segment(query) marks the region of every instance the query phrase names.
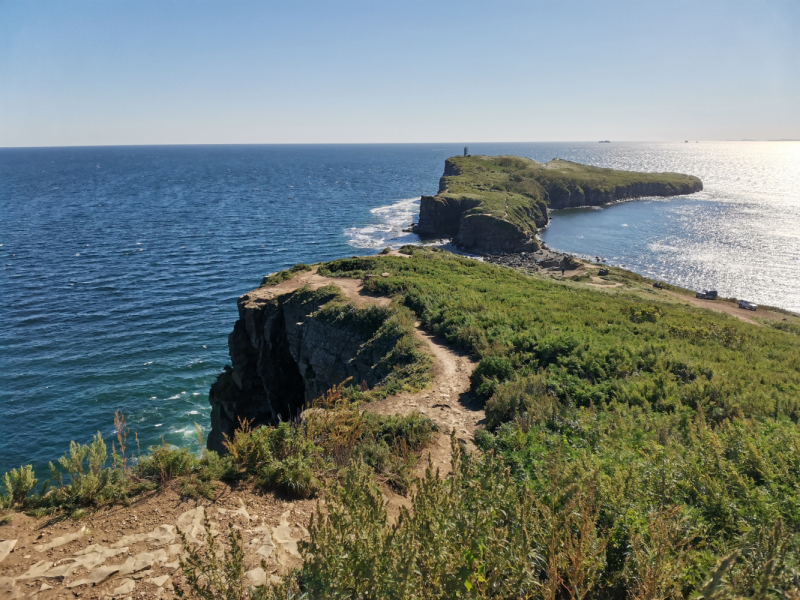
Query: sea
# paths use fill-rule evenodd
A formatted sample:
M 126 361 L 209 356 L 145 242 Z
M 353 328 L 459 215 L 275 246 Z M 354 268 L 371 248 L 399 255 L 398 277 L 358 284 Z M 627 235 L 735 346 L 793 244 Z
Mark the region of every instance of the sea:
M 123 415 L 130 430 L 125 453 L 141 451 L 160 443 L 198 448 L 196 425 L 204 436 L 209 428 L 208 388 L 228 361 L 227 338 L 237 317 L 236 298 L 259 284 L 264 275 L 293 265 L 374 253 L 385 247 L 421 242 L 417 236 L 403 231 L 418 215 L 420 194 L 435 194 L 446 157 L 463 153 L 463 144 L 418 145 L 289 145 L 110 147 L 0 149 L 0 471 L 32 463 L 41 481 L 46 464 L 64 454 L 72 440 L 85 444 L 99 431 L 110 444 L 115 435 L 114 414 Z M 701 177 L 705 191 L 688 197 L 637 200 L 598 208 L 555 211 L 542 239 L 552 248 L 595 259 L 689 288 L 716 289 L 723 294 L 800 312 L 800 142 L 698 142 L 675 143 L 578 143 L 468 144 L 471 154 L 513 154 L 544 161 L 558 158 L 618 169 L 683 172 Z

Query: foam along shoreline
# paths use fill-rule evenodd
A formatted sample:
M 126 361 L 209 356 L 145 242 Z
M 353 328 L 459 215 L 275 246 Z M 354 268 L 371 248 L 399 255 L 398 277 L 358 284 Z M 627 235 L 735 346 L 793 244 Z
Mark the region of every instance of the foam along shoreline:
M 419 243 L 419 235 L 406 231 L 419 213 L 421 197 L 414 197 L 400 200 L 387 205 L 377 207 L 369 210 L 375 222 L 363 226 L 346 228 L 344 232 L 350 246 L 361 249 L 381 249 L 388 246 L 394 249 L 410 243 Z

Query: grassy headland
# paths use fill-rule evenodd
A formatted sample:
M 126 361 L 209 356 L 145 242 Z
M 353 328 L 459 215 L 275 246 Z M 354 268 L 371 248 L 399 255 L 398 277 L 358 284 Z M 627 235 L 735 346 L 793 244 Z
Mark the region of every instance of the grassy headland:
M 762 585 L 790 590 L 800 541 L 800 454 L 800 338 L 791 328 L 761 327 L 680 303 L 653 290 L 650 281 L 631 274 L 620 287 L 604 291 L 582 283 L 528 275 L 439 252 L 411 248 L 412 259 L 384 257 L 329 262 L 322 270 L 347 277 L 387 271 L 392 277 L 367 280 L 371 292 L 390 295 L 415 312 L 425 328 L 482 359 L 473 375 L 473 390 L 486 398 L 487 428 L 476 440 L 483 453 L 464 460 L 444 484 L 430 477 L 419 489 L 409 518 L 392 529 L 378 513 L 364 526 L 382 540 L 379 552 L 371 540 L 333 547 L 354 532 L 352 520 L 369 502 L 368 484 L 344 491 L 339 504 L 332 504 L 336 520 L 322 518 L 308 549 L 309 560 L 298 580 L 321 597 L 359 584 L 381 596 L 400 579 L 413 598 L 470 597 L 527 597 L 666 598 L 698 593 L 721 559 L 718 583 L 706 589 L 706 597 L 755 594 Z M 357 565 L 372 557 L 372 575 L 358 575 Z M 409 553 L 411 565 L 391 562 Z
M 305 495 L 324 492 L 326 500 L 309 527 L 310 540 L 301 547 L 305 565 L 276 587 L 260 589 L 254 597 L 291 598 L 562 598 L 797 597 L 800 548 L 800 332 L 796 315 L 758 325 L 688 305 L 652 287 L 648 279 L 614 268 L 610 276 L 618 286 L 601 289 L 585 280 L 557 280 L 542 274 L 527 274 L 434 250 L 406 247 L 409 257 L 383 256 L 338 260 L 321 265 L 318 272 L 331 277 L 364 278 L 364 287 L 412 313 L 425 329 L 481 360 L 472 375 L 472 392 L 485 399 L 486 428 L 475 437 L 479 452 L 466 454 L 454 438 L 452 473 L 443 481 L 430 471 L 412 487 L 411 507 L 390 525 L 378 482 L 408 490 L 409 459 L 431 438 L 431 424 L 419 414 L 408 420 L 372 416 L 350 403 L 359 394 L 337 389 L 296 425 L 240 431 L 232 441 L 226 459 L 208 453 L 195 481 L 218 477 L 252 478 L 260 487 Z M 156 475 L 172 462 L 165 456 L 142 461 Z
M 624 199 L 646 196 L 668 196 L 691 193 L 702 190 L 702 183 L 697 177 L 674 173 L 642 173 L 595 167 L 558 159 L 543 164 L 524 157 L 504 156 L 467 156 L 448 158 L 437 196 L 423 196 L 417 230 L 422 234 L 451 236 L 459 246 L 481 250 L 501 249 L 506 250 L 535 248 L 533 234 L 548 223 L 547 209 L 602 204 Z

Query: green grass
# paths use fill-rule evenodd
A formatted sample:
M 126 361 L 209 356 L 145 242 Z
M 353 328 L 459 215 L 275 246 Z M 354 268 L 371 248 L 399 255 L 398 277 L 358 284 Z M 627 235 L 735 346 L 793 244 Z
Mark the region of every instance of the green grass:
M 293 277 L 300 272 L 310 271 L 312 267 L 304 263 L 300 263 L 288 269 L 274 273 L 264 277 L 260 287 L 271 286 L 277 285 Z
M 422 248 L 405 248 L 412 258 L 376 257 L 332 263 L 329 274 L 390 272 L 391 277 L 368 279 L 364 286 L 411 309 L 424 328 L 481 359 L 472 379 L 473 390 L 486 399 L 487 427 L 475 440 L 483 452 L 440 490 L 436 482 L 423 483 L 407 521 L 393 530 L 374 512 L 374 525 L 363 525 L 370 496 L 368 481 L 342 494 L 315 532 L 296 585 L 319 598 L 346 588 L 387 594 L 389 581 L 408 586 L 407 598 L 507 597 L 499 581 L 513 581 L 516 589 L 547 597 L 630 598 L 686 596 L 701 589 L 720 562 L 718 581 L 706 589 L 707 597 L 753 596 L 762 589 L 793 589 L 800 545 L 800 346 L 796 316 L 788 315 L 781 328 L 763 327 L 654 295 L 651 280 L 617 268 L 607 277 L 624 285 L 603 291 L 581 283 L 536 276 Z M 375 531 L 355 545 L 338 546 L 356 522 Z M 415 574 L 424 572 L 431 585 L 422 592 Z M 389 556 L 363 570 L 367 556 Z M 442 531 L 433 548 L 425 531 Z M 498 516 L 481 519 L 479 506 Z M 407 556 L 410 562 L 393 562 L 392 556 Z M 591 558 L 590 563 L 575 571 L 577 562 Z M 581 521 L 568 524 L 577 509 Z M 471 496 L 485 490 L 479 501 Z
M 141 472 L 157 485 L 170 478 L 237 477 L 304 498 L 325 491 L 325 502 L 309 528 L 310 540 L 300 546 L 305 565 L 277 586 L 253 591 L 254 597 L 285 598 L 620 598 L 797 598 L 800 548 L 800 340 L 797 317 L 788 313 L 779 327 L 758 326 L 653 294 L 650 280 L 616 268 L 607 277 L 623 286 L 601 290 L 582 283 L 517 272 L 442 252 L 405 247 L 410 258 L 381 256 L 334 261 L 320 267 L 322 274 L 349 277 L 388 272 L 391 276 L 366 279 L 367 290 L 393 298 L 395 310 L 355 313 L 334 296 L 318 318 L 345 320 L 375 338 L 399 314 L 390 337 L 400 348 L 413 320 L 480 360 L 471 385 L 486 402 L 487 428 L 476 435 L 477 454 L 467 456 L 453 438 L 453 473 L 443 481 L 431 471 L 415 485 L 410 474 L 419 450 L 433 438 L 433 424 L 423 416 L 384 417 L 360 411 L 343 385 L 331 391 L 295 423 L 238 432 L 225 459 L 210 455 L 187 462 L 181 451 L 154 451 Z M 105 469 L 123 469 L 119 457 L 110 459 L 99 437 L 88 447 L 75 446 L 60 464 L 71 478 L 55 485 L 79 487 L 22 504 L 81 497 L 81 489 L 112 500 L 119 483 Z M 389 524 L 379 482 L 411 494 L 412 508 Z M 17 502 L 36 475 L 25 470 L 10 474 L 6 504 Z M 214 560 L 201 557 L 187 573 L 203 571 Z
M 566 195 L 607 195 L 605 202 L 612 201 L 620 190 L 640 184 L 659 184 L 671 194 L 688 193 L 702 189 L 702 185 L 696 177 L 674 173 L 643 173 L 600 168 L 558 159 L 543 164 L 530 159 L 512 156 L 471 156 L 448 158 L 442 184 L 444 190 L 436 196 L 442 202 L 463 205 L 468 214 L 483 214 L 510 223 L 523 232 L 532 233 L 547 224 L 547 207 L 558 205 L 559 200 Z
M 509 361 L 516 376 L 543 372 L 550 387 L 561 401 L 588 407 L 614 401 L 670 412 L 682 406 L 704 410 L 708 418 L 719 422 L 729 417 L 768 417 L 785 416 L 796 422 L 800 416 L 800 340 L 790 332 L 755 326 L 718 313 L 659 299 L 651 293 L 649 280 L 614 268 L 609 278 L 626 283 L 613 291 L 597 290 L 581 284 L 528 275 L 452 255 L 419 250 L 409 259 L 382 257 L 333 262 L 334 269 L 322 268 L 325 273 L 347 275 L 350 264 L 356 274 L 389 271 L 392 277 L 367 279 L 365 287 L 373 292 L 390 296 L 413 311 L 425 329 L 485 361 L 499 356 Z M 674 375 L 685 370 L 687 376 Z

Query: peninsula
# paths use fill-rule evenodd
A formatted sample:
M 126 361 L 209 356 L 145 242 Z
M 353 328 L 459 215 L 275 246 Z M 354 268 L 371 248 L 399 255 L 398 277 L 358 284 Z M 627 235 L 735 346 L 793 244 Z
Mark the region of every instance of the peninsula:
M 798 598 L 797 559 L 800 425 L 800 316 L 779 309 L 739 310 L 733 300 L 700 301 L 691 291 L 653 281 L 623 269 L 580 261 L 565 274 L 524 268 L 507 268 L 428 247 L 407 246 L 393 252 L 296 266 L 271 275 L 238 300 L 238 317 L 228 338 L 231 361 L 210 388 L 211 431 L 202 454 L 164 444 L 139 450 L 121 414 L 114 415 L 115 439 L 73 444 L 50 468 L 47 479 L 25 464 L 3 475 L 0 499 L 0 598 L 147 597 L 311 599 L 366 597 L 417 600 L 540 597 L 605 600 L 609 598 L 754 597 L 759 589 L 788 590 L 784 597 Z
M 595 167 L 558 159 L 543 164 L 528 158 L 509 156 L 460 156 L 447 159 L 437 195 L 421 197 L 419 221 L 413 231 L 423 236 L 452 238 L 454 244 L 466 250 L 488 253 L 535 251 L 538 247 L 535 232 L 548 224 L 548 210 L 584 206 L 596 206 L 622 200 L 652 196 L 664 197 L 689 194 L 703 190 L 702 180 L 694 176 L 675 173 L 643 173 Z

